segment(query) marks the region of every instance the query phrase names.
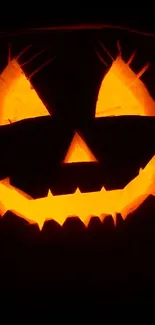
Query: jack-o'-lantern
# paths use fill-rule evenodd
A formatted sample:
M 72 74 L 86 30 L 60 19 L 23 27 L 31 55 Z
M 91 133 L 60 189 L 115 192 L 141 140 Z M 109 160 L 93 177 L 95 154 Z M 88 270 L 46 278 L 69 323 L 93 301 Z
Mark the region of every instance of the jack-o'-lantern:
M 78 121 L 75 129 L 70 121 L 55 118 L 49 112 L 30 83 L 31 79 L 26 76 L 22 69 L 22 64 L 18 63 L 18 58 L 10 60 L 7 66 L 1 74 L 0 87 L 0 98 L 1 104 L 0 119 L 1 159 L 0 166 L 1 170 L 0 193 L 0 212 L 2 217 L 8 209 L 12 211 L 17 215 L 36 223 L 41 227 L 46 219 L 54 219 L 62 225 L 68 216 L 77 216 L 86 224 L 92 215 L 98 216 L 102 219 L 110 214 L 114 217 L 120 212 L 123 218 L 138 207 L 150 194 L 155 195 L 155 146 L 154 141 L 155 117 L 155 103 L 144 84 L 140 79 L 141 75 L 147 70 L 148 64 L 138 73 L 134 73 L 130 66 L 133 56 L 126 63 L 119 54 L 114 61 L 104 76 L 99 90 L 95 113 L 93 118 Z M 46 183 L 46 189 L 40 194 L 30 194 L 28 189 L 34 181 L 37 189 Z M 23 188 L 14 184 L 14 178 L 18 179 L 17 184 L 20 183 L 21 174 L 25 174 L 25 182 Z M 61 153 L 59 149 L 60 143 L 65 145 Z M 44 171 L 42 176 L 40 170 Z M 69 135 L 65 137 L 67 131 Z

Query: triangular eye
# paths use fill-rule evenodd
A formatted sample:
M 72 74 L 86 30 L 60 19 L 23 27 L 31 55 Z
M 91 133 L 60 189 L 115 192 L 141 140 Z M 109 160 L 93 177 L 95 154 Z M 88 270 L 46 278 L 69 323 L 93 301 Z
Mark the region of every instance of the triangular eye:
M 145 115 L 149 116 L 155 115 L 155 102 L 151 97 L 147 89 L 143 83 L 140 79 L 140 76 L 144 73 L 148 66 L 145 66 L 137 75 L 133 72 L 129 66 L 129 62 L 125 63 L 121 57 L 122 56 L 118 56 L 105 76 L 101 84 L 98 96 L 96 107 L 95 117 L 111 116 L 128 115 Z
M 1 111 L 0 116 L 0 125 L 10 124 L 10 123 L 25 119 L 30 118 L 49 115 L 49 113 L 47 109 L 39 97 L 36 91 L 32 87 L 30 82 L 25 75 L 16 59 L 14 59 L 9 62 L 7 66 L 3 71 L 0 77 L 0 107 Z
M 97 160 L 93 154 L 90 150 L 85 142 L 77 132 L 76 132 L 69 147 L 68 151 L 65 158 L 63 162 L 65 163 L 69 163 L 86 162 L 97 162 Z

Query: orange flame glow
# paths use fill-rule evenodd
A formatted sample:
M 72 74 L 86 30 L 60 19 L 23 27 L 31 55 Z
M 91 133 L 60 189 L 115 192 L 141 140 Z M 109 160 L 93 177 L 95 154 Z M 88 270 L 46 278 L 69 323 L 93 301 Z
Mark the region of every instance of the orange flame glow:
M 7 66 L 3 71 L 0 76 L 0 124 L 1 125 L 9 124 L 11 122 L 22 120 L 28 118 L 43 116 L 49 115 L 49 113 L 36 92 L 33 88 L 30 82 L 26 77 L 19 64 L 16 59 L 14 59 L 9 62 Z

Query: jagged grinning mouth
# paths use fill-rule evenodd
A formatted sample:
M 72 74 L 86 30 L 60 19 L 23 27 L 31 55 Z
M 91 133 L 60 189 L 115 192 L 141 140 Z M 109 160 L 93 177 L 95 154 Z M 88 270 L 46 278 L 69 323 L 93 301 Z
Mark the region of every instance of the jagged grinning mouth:
M 2 217 L 8 210 L 13 212 L 18 216 L 27 220 L 31 223 L 37 223 L 41 229 L 46 219 L 53 219 L 62 225 L 67 217 L 77 216 L 87 225 L 92 215 L 93 216 L 99 216 L 101 220 L 107 215 L 111 214 L 115 220 L 116 213 L 121 213 L 122 217 L 125 219 L 129 213 L 133 211 L 150 195 L 155 195 L 155 155 L 143 169 L 140 169 L 139 174 L 122 189 L 106 191 L 104 187 L 99 191 L 93 192 L 81 193 L 78 187 L 74 194 L 56 195 L 52 195 L 51 191 L 49 190 L 47 197 L 36 199 L 34 199 L 19 189 L 11 185 L 10 184 L 9 178 L 5 179 L 0 182 L 0 213 Z

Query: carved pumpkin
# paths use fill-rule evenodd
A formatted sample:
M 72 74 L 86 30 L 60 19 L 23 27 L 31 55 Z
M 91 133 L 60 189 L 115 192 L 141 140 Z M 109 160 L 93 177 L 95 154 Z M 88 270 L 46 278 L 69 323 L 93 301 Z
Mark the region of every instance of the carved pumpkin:
M 33 222 L 37 222 L 41 228 L 46 219 L 54 219 L 62 225 L 67 217 L 77 215 L 86 225 L 92 215 L 98 215 L 101 219 L 110 214 L 114 217 L 120 212 L 123 218 L 138 207 L 148 196 L 155 193 L 154 181 L 155 177 L 155 146 L 153 141 L 155 125 L 155 103 L 144 84 L 140 78 L 147 68 L 147 64 L 137 75 L 133 72 L 130 66 L 133 56 L 126 63 L 119 54 L 113 62 L 110 68 L 104 76 L 99 90 L 94 117 L 83 121 L 78 121 L 78 126 L 74 127 L 70 121 L 55 118 L 50 114 L 30 82 L 32 75 L 27 78 L 17 58 L 11 60 L 1 74 L 0 87 L 1 110 L 0 119 L 0 133 L 2 158 L 0 164 L 1 171 L 0 192 L 0 212 L 2 217 L 9 209 L 17 215 Z M 40 190 L 42 183 L 46 184 L 41 196 L 36 192 L 31 195 L 29 190 L 33 182 L 36 182 L 36 188 Z M 26 180 L 23 187 L 13 185 L 15 178 L 18 185 L 23 172 Z M 60 143 L 64 143 L 63 153 L 59 151 Z M 69 136 L 63 136 L 68 130 Z M 150 143 L 147 147 L 147 139 Z M 50 174 L 50 166 L 53 166 Z M 40 170 L 44 171 L 42 176 Z

